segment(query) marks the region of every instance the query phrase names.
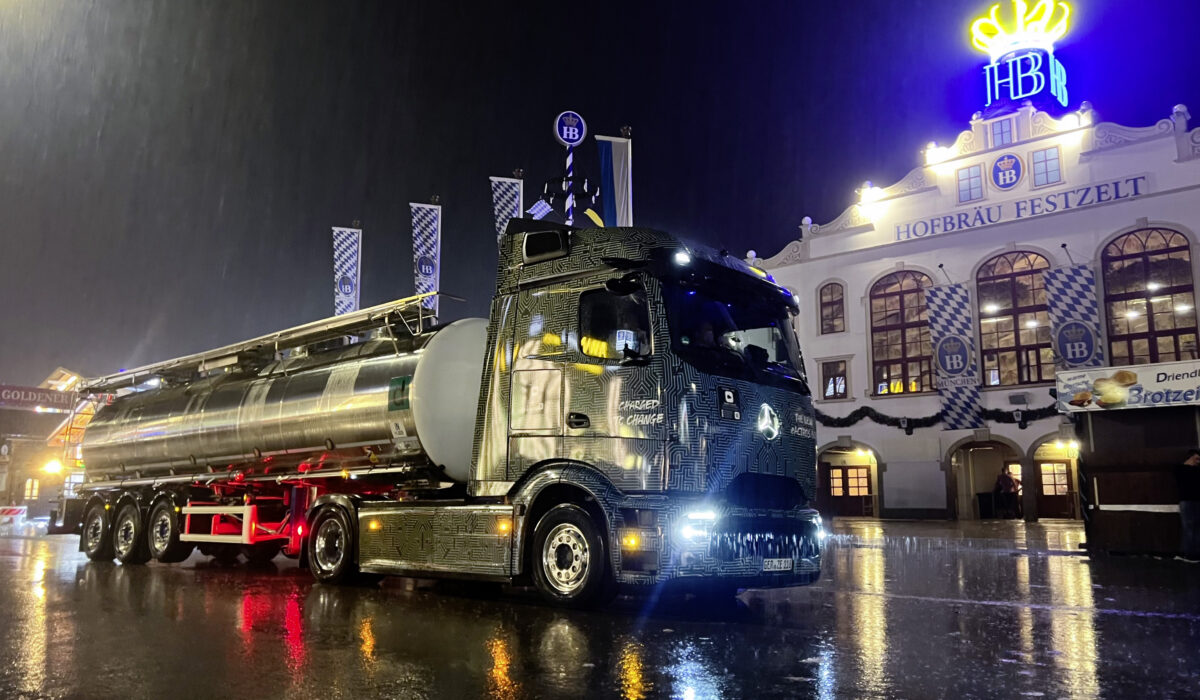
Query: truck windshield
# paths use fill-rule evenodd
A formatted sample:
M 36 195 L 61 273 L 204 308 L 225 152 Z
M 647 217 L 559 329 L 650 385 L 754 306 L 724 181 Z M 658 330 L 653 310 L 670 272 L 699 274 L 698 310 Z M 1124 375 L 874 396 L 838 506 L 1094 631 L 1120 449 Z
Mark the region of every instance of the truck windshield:
M 663 285 L 668 307 L 668 317 L 674 350 L 688 362 L 709 373 L 778 385 L 804 392 L 808 391 L 798 344 L 791 323 L 792 312 L 785 304 L 773 298 L 739 292 L 733 287 L 711 280 L 697 284 L 668 280 Z

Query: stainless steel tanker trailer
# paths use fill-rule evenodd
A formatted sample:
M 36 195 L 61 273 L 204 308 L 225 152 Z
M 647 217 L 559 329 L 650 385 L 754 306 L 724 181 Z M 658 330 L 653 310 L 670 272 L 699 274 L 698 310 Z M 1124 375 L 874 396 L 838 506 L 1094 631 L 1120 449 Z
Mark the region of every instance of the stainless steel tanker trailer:
M 624 587 L 691 585 L 731 593 L 739 588 L 801 585 L 817 580 L 824 532 L 815 509 L 815 430 L 810 393 L 792 322 L 799 310 L 794 296 L 764 273 L 731 256 L 646 229 L 578 229 L 515 218 L 503 238 L 490 318 L 433 324 L 420 295 L 197 354 L 89 380 L 82 391 L 105 400 L 84 433 L 81 449 L 86 479 L 70 512 L 82 512 L 80 547 L 92 560 L 179 562 L 195 551 L 224 560 L 296 557 L 322 582 L 337 583 L 394 575 L 467 578 L 533 585 L 550 601 L 570 605 L 596 604 Z

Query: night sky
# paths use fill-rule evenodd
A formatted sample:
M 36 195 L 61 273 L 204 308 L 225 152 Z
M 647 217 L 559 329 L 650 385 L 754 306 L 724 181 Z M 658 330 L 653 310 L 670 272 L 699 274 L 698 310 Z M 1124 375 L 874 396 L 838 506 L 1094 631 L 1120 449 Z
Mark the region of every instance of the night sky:
M 552 141 L 551 122 L 562 108 L 582 112 L 592 134 L 616 134 L 623 124 L 633 126 L 635 221 L 741 252 L 750 247 L 769 257 L 792 239 L 803 216 L 827 223 L 853 201 L 854 190 L 865 178 L 886 187 L 916 165 L 928 140 L 949 144 L 982 104 L 984 55 L 968 46 L 967 27 L 988 1 L 929 2 L 529 3 L 72 0 L 6 0 L 0 4 L 0 204 L 4 225 L 0 248 L 0 383 L 37 384 L 59 364 L 91 376 L 216 346 L 332 314 L 331 227 L 360 220 L 364 228 L 363 306 L 413 293 L 409 203 L 440 194 L 445 209 L 442 290 L 469 299 L 442 305 L 445 318 L 486 314 L 496 259 L 488 177 L 525 168 L 527 199 L 561 169 L 562 150 Z M 1175 103 L 1189 104 L 1200 126 L 1200 59 L 1194 48 L 1196 2 L 1077 0 L 1071 30 L 1055 51 L 1067 68 L 1071 105 L 1090 99 L 1103 119 L 1142 127 L 1167 116 Z M 577 156 L 582 170 L 598 172 L 591 138 Z

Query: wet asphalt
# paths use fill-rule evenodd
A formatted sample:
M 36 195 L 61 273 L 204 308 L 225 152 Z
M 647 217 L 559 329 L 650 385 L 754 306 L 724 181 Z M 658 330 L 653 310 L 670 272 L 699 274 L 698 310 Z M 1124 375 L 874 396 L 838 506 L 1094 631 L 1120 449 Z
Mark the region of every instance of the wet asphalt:
M 605 610 L 581 612 L 548 608 L 527 592 L 394 579 L 375 589 L 320 586 L 282 556 L 266 568 L 222 567 L 197 554 L 181 565 L 124 566 L 90 563 L 77 551 L 75 536 L 0 536 L 0 698 L 277 698 L 658 698 L 997 698 L 1001 697 L 1128 698 L 1200 697 L 1200 565 L 1141 557 L 1088 558 L 1077 553 L 1078 525 L 838 522 L 826 553 L 824 578 L 812 588 L 746 592 L 727 607 L 675 597 L 624 597 Z

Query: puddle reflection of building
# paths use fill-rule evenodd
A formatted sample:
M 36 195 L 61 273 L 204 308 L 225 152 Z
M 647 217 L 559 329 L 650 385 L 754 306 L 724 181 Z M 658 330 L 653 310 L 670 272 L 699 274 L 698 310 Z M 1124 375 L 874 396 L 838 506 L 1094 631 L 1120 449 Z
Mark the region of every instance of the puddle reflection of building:
M 1051 648 L 1059 653 L 1053 657 L 1068 695 L 1072 698 L 1095 698 L 1100 694 L 1097 672 L 1097 639 L 1090 562 L 1077 557 L 1049 556 L 1046 561 L 1047 573 L 1053 607 L 1050 612 Z
M 16 598 L 10 612 L 15 613 L 15 621 L 5 634 L 11 639 L 20 639 L 22 651 L 17 657 L 16 664 L 17 678 L 12 689 L 19 695 L 40 696 L 44 691 L 48 672 L 47 663 L 48 626 L 47 611 L 47 593 L 45 585 L 45 574 L 49 554 L 44 544 L 25 541 L 16 575 L 21 576 L 28 572 L 31 579 L 30 586 L 16 588 Z

